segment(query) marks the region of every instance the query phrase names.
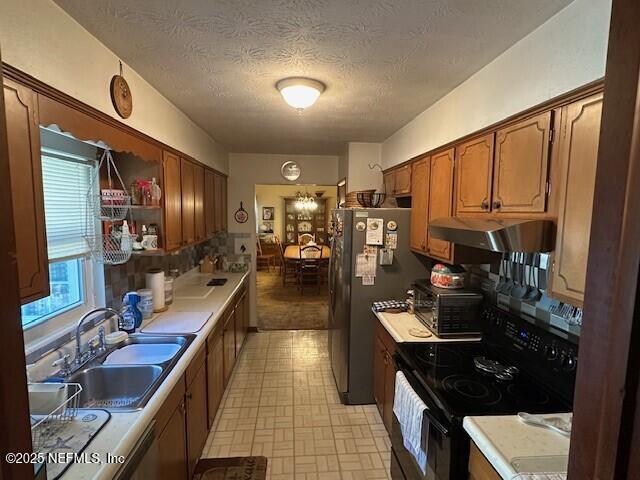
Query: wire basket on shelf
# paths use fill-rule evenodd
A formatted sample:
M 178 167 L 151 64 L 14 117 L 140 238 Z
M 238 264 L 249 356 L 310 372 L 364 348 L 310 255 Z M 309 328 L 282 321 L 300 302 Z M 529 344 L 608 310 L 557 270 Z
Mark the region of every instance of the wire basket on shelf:
M 87 242 L 91 251 L 92 258 L 96 261 L 108 265 L 116 265 L 126 263 L 130 258 L 132 254 L 132 238 L 127 241 L 123 242 L 122 237 L 118 237 L 110 233 L 111 234 L 98 234 L 91 236 L 84 236 Z
M 50 388 L 53 385 L 60 386 L 59 399 L 53 398 L 55 407 L 47 414 L 31 414 L 31 429 L 33 449 L 37 452 L 43 449 L 50 439 L 58 435 L 61 429 L 75 418 L 78 412 L 80 395 L 82 388 L 80 384 L 76 383 L 63 383 L 59 384 L 29 384 L 33 386 L 45 385 Z
M 87 199 L 88 203 L 88 210 L 92 212 L 94 216 L 103 221 L 120 221 L 126 219 L 131 207 L 131 197 L 122 190 L 115 190 L 111 191 L 104 191 L 100 194 L 92 195 L 88 195 Z
M 87 204 L 85 238 L 90 249 L 92 258 L 97 262 L 109 265 L 125 264 L 130 258 L 132 253 L 133 236 L 123 233 L 124 228 L 114 223 L 128 220 L 128 224 L 131 225 L 131 198 L 116 166 L 110 151 L 105 148 L 87 194 Z M 106 184 L 100 182 L 100 173 L 104 165 L 106 169 Z M 101 228 L 102 233 L 96 233 L 96 219 L 103 221 Z M 113 186 L 116 178 L 120 185 Z

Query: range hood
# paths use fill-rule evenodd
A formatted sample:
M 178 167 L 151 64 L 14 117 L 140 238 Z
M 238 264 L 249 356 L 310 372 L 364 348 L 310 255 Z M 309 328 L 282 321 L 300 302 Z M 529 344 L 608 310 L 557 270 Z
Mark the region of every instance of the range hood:
M 492 219 L 457 217 L 438 218 L 430 222 L 428 228 L 430 234 L 437 238 L 459 244 L 497 252 L 548 252 L 554 249 L 554 223 L 548 220 L 512 219 Z

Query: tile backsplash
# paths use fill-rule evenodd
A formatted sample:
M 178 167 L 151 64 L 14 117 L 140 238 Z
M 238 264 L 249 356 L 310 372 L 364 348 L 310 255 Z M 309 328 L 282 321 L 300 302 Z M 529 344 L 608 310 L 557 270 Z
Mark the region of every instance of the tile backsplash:
M 127 264 L 109 266 L 105 266 L 105 300 L 106 306 L 117 308 L 121 306 L 122 296 L 129 291 L 145 288 L 145 273 L 152 268 L 160 268 L 167 273 L 173 269 L 177 269 L 181 275 L 197 266 L 205 254 L 216 255 L 226 255 L 228 263 L 250 263 L 252 257 L 248 254 L 236 255 L 234 249 L 236 238 L 249 238 L 251 234 L 243 233 L 228 233 L 224 232 L 218 234 L 210 240 L 197 245 L 185 248 L 175 253 L 163 255 L 133 255 Z
M 581 317 L 573 317 L 581 313 L 580 309 L 572 307 L 568 309 L 571 315 L 563 315 L 559 313 L 562 309 L 563 304 L 559 301 L 546 296 L 548 273 L 547 268 L 549 264 L 548 254 L 541 254 L 538 264 L 529 271 L 530 265 L 525 263 L 524 283 L 537 285 L 543 296 L 539 301 L 529 301 L 502 294 L 497 293 L 495 288 L 503 277 L 510 278 L 512 274 L 522 262 L 509 260 L 504 266 L 506 273 L 502 271 L 500 263 L 481 265 L 465 265 L 470 274 L 470 280 L 471 286 L 482 291 L 488 301 L 500 307 L 518 314 L 522 313 L 534 318 L 543 323 L 577 336 L 580 336 Z

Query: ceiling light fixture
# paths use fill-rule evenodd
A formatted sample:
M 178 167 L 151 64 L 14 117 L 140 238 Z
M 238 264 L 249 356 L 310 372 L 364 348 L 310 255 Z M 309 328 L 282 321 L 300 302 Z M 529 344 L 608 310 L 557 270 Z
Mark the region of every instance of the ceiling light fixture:
M 313 105 L 326 88 L 322 82 L 312 79 L 300 77 L 291 77 L 277 81 L 276 87 L 281 94 L 286 103 L 299 111 L 301 111 Z

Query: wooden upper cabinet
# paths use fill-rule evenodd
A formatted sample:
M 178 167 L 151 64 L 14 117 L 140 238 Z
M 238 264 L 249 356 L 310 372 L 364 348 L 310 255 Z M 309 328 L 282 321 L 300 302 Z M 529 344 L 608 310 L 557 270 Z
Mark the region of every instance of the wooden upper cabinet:
M 383 180 L 384 184 L 385 192 L 387 196 L 393 196 L 395 193 L 395 171 L 390 171 L 383 174 Z
M 408 164 L 398 168 L 394 170 L 395 176 L 395 183 L 394 192 L 396 196 L 410 195 L 412 183 L 411 184 L 412 169 L 412 165 Z
M 164 211 L 165 219 L 165 250 L 170 251 L 179 248 L 182 244 L 182 219 L 181 206 L 182 202 L 181 195 L 182 188 L 181 181 L 181 162 L 179 157 L 170 152 L 164 151 L 163 154 Z
M 205 169 L 204 174 L 204 206 L 205 228 L 205 233 L 206 237 L 212 237 L 216 231 L 215 220 L 215 173 L 209 169 Z
M 584 300 L 585 285 L 596 172 L 598 146 L 603 96 L 599 94 L 563 107 L 558 149 L 558 159 L 561 167 L 556 246 L 552 270 L 550 295 L 581 307 Z
M 454 169 L 454 149 L 452 148 L 432 155 L 430 161 L 429 184 L 429 202 L 428 221 L 431 222 L 435 219 L 452 216 Z M 446 262 L 451 262 L 452 256 L 452 246 L 450 242 L 434 238 L 428 233 L 427 245 L 428 255 Z
M 429 176 L 430 158 L 426 157 L 416 161 L 412 164 L 411 187 L 412 197 L 410 243 L 410 248 L 421 252 L 425 252 L 427 248 L 427 226 L 429 195 Z
M 391 197 L 394 196 L 400 196 L 411 195 L 411 189 L 412 165 L 408 164 L 383 173 L 383 179 L 386 195 Z
M 227 179 L 223 175 L 215 174 L 214 192 L 215 196 L 214 206 L 215 228 L 216 232 L 225 231 L 227 227 L 227 184 L 226 186 Z
M 496 213 L 542 213 L 546 211 L 547 190 L 550 144 L 552 132 L 554 112 L 549 111 L 499 130 L 496 135 L 495 157 L 492 210 Z
M 205 215 L 204 207 L 205 197 L 205 193 L 204 184 L 205 180 L 204 175 L 204 168 L 199 165 L 194 165 L 194 204 L 195 226 L 195 237 L 196 241 L 201 241 L 206 238 Z
M 469 141 L 456 147 L 456 194 L 455 205 L 456 215 L 463 215 L 469 213 L 482 213 L 487 212 L 491 209 L 494 141 L 494 133 L 489 134 Z
M 37 96 L 31 89 L 5 79 L 4 90 L 11 188 L 20 297 L 23 304 L 49 295 L 48 258 L 46 240 L 40 140 Z
M 182 219 L 182 227 L 183 245 L 193 244 L 195 241 L 195 165 L 187 160 L 181 158 L 181 179 Z

